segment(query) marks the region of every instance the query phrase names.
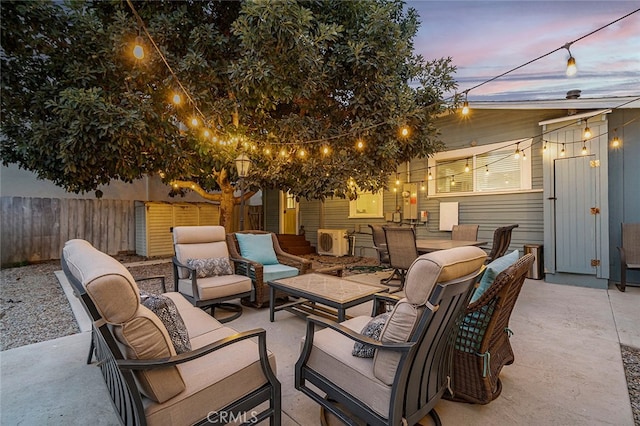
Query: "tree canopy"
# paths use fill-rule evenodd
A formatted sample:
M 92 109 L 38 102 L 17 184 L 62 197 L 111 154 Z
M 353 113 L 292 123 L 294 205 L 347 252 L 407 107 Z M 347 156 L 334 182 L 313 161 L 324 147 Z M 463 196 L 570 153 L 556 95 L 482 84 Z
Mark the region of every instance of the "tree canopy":
M 115 179 L 129 182 L 148 174 L 156 174 L 179 191 L 195 188 L 202 194 L 219 190 L 238 179 L 233 161 L 242 152 L 253 161 L 247 182 L 253 188 L 276 188 L 310 199 L 331 196 L 354 197 L 356 185 L 362 190 L 380 190 L 402 162 L 430 155 L 442 148 L 432 119 L 445 108 L 443 95 L 456 88 L 450 57 L 427 61 L 413 52 L 413 41 L 420 23 L 416 12 L 399 0 L 236 2 L 167 1 L 138 2 L 74 0 L 62 4 L 50 2 L 2 2 L 1 42 L 2 54 L 2 163 L 14 163 L 75 193 L 93 191 Z M 144 41 L 145 57 L 137 60 L 131 53 L 137 36 Z M 179 106 L 170 101 L 175 92 L 182 97 Z M 409 129 L 407 136 L 400 133 L 401 127 Z

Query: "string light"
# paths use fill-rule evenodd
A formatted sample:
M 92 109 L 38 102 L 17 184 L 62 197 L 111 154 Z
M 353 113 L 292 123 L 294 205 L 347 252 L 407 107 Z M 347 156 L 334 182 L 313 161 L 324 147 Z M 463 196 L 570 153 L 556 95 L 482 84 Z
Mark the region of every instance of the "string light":
M 613 148 L 618 148 L 620 145 L 620 140 L 618 136 L 617 135 L 617 128 L 615 128 L 614 131 L 614 136 L 611 142 L 612 149 Z
M 489 169 L 487 164 L 485 171 L 485 175 L 488 176 L 489 174 Z
M 456 175 L 452 175 L 451 180 L 451 186 L 455 186 L 456 185 L 455 176 Z
M 199 121 L 197 117 L 193 116 L 191 119 L 191 125 L 194 127 L 198 127 L 199 123 Z
M 565 156 L 565 145 L 563 142 L 562 147 L 562 148 L 560 152 L 560 156 L 563 157 Z
M 328 146 L 324 146 L 322 149 L 322 154 L 326 156 L 327 155 L 330 153 L 330 150 Z
M 423 190 L 423 193 L 426 189 L 426 187 L 424 181 L 421 181 L 421 185 L 420 187 L 422 192 Z
M 408 127 L 407 126 L 403 126 L 400 131 L 400 135 L 405 138 L 409 136 L 410 132 Z
M 583 141 L 583 145 L 581 150 L 581 154 L 584 155 L 585 155 L 589 152 L 588 151 L 586 147 L 586 141 Z
M 172 102 L 176 105 L 180 105 L 182 101 L 180 94 L 176 93 L 174 93 L 172 97 Z
M 588 120 L 585 120 L 585 128 L 583 133 L 583 137 L 584 139 L 588 139 L 591 138 L 592 134 L 590 129 L 588 126 Z
M 400 174 L 396 173 L 396 180 L 395 182 L 396 186 L 400 185 L 400 180 L 399 175 Z
M 568 42 L 562 47 L 566 49 L 567 49 L 568 53 L 569 53 L 569 57 L 567 62 L 566 75 L 570 77 L 575 75 L 577 72 L 576 60 L 575 59 L 572 55 L 570 49 L 571 44 L 573 44 L 573 42 Z
M 428 167 L 428 180 L 433 180 L 433 177 L 430 169 L 432 168 L 430 167 Z
M 144 43 L 142 37 L 138 35 L 135 40 L 134 45 L 133 51 L 133 55 L 136 59 L 140 60 L 144 59 L 145 54 L 144 51 Z
M 467 158 L 466 163 L 464 170 L 467 174 L 470 170 L 468 160 Z
M 468 100 L 467 98 L 469 89 L 464 92 L 465 94 L 465 99 L 461 110 L 461 114 L 464 116 L 468 115 L 470 111 Z
M 514 159 L 517 160 L 521 157 L 520 156 L 519 143 L 516 144 L 516 149 L 514 155 Z
M 544 140 L 543 153 L 546 153 L 547 151 L 547 142 L 545 141 Z
M 363 140 L 359 138 L 356 143 L 356 147 L 358 150 L 362 150 L 364 148 L 364 144 L 365 145 Z

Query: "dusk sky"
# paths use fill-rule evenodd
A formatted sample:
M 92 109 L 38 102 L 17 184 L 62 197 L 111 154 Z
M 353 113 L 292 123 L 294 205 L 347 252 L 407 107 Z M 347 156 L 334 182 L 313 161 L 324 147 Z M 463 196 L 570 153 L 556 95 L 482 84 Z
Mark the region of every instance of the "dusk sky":
M 415 48 L 426 60 L 450 56 L 458 69 L 455 76 L 461 92 L 564 45 L 639 8 L 640 1 L 523 1 L 407 1 L 408 5 L 416 9 L 419 13 L 422 24 L 415 40 Z M 507 100 L 563 99 L 569 90 L 580 89 L 583 97 L 629 96 L 640 95 L 640 11 L 623 20 L 571 45 L 571 52 L 577 62 L 578 72 L 573 78 L 565 75 L 568 52 L 562 49 L 517 71 L 469 92 L 469 101 Z

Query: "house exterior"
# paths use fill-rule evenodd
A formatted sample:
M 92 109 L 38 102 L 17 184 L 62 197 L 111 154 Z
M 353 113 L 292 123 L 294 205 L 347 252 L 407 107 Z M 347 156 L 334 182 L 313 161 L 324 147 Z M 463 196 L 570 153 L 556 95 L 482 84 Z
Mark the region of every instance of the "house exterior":
M 378 199 L 383 208 L 358 208 L 357 203 L 339 199 L 321 201 L 300 201 L 296 213 L 296 229 L 303 226 L 308 240 L 317 245 L 317 231 L 327 229 L 345 230 L 356 238 L 352 250 L 355 255 L 376 256 L 367 224 L 399 221 L 416 226 L 417 238 L 449 238 L 450 223 L 479 224 L 478 240 L 491 242 L 496 227 L 517 223 L 509 249 L 523 250 L 525 245 L 543 245 L 545 279 L 550 282 L 604 288 L 612 281 L 619 280 L 620 223 L 640 221 L 640 97 L 613 98 L 473 103 L 471 115 L 464 117 L 458 114 L 443 115 L 437 122 L 447 149 L 432 158 L 415 160 L 399 168 L 397 176 L 391 177 L 388 188 Z M 264 195 L 265 229 L 283 233 L 283 197 L 273 190 Z M 640 275 L 634 270 L 627 279 L 640 284 Z M 621 141 L 618 147 L 611 144 L 616 136 Z M 591 136 L 584 137 L 585 126 L 590 128 Z M 520 159 L 512 158 L 517 150 Z

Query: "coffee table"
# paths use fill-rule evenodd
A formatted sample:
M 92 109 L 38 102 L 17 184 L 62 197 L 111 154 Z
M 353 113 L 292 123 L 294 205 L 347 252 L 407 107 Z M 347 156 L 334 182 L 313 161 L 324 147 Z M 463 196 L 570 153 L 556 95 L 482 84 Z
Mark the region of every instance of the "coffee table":
M 314 314 L 336 319 L 339 323 L 346 319 L 346 309 L 373 299 L 374 294 L 388 291 L 388 287 L 360 283 L 343 279 L 337 276 L 315 273 L 310 273 L 289 278 L 281 279 L 267 282 L 270 288 L 270 321 L 274 323 L 274 316 L 277 311 L 286 310 L 295 314 L 304 316 Z M 289 295 L 299 298 L 298 300 L 275 306 L 275 293 L 277 289 Z

